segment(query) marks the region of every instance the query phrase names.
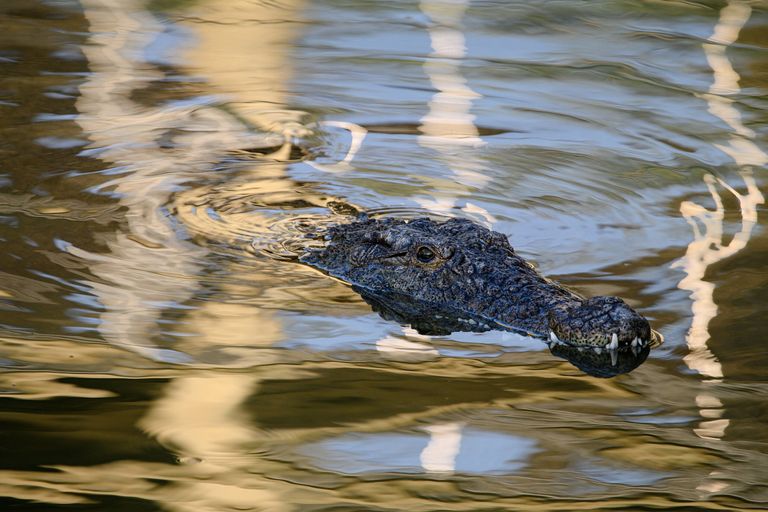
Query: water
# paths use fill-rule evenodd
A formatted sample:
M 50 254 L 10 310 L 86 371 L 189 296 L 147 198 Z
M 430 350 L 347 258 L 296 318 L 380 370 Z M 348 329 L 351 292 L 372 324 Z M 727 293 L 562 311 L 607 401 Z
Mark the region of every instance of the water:
M 383 511 L 632 509 L 727 510 L 765 508 L 768 498 L 765 335 L 768 241 L 764 196 L 768 158 L 768 9 L 760 2 L 472 2 L 457 0 L 402 2 L 175 0 L 4 0 L 0 8 L 0 309 L 0 502 L 4 510 L 146 510 Z M 292 260 L 313 232 L 358 210 L 404 215 L 465 216 L 509 234 L 512 245 L 546 274 L 585 294 L 617 294 L 648 316 L 667 341 L 632 372 L 607 380 L 586 375 L 533 339 L 503 332 L 426 337 L 380 317 L 350 288 Z

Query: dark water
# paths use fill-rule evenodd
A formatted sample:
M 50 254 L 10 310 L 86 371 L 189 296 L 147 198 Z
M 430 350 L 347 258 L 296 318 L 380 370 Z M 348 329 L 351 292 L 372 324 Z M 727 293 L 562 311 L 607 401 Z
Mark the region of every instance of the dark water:
M 765 329 L 768 298 L 768 236 L 764 198 L 768 144 L 768 8 L 762 2 L 484 2 L 425 0 L 421 2 L 204 0 L 5 0 L 0 5 L 0 460 L 0 506 L 3 510 L 258 511 L 734 510 L 768 507 L 768 360 Z M 649 317 L 666 339 L 636 371 L 610 379 L 593 378 L 551 353 L 541 341 L 501 332 L 425 337 L 381 318 L 348 287 L 289 260 L 305 234 L 352 209 L 469 217 L 510 235 L 511 244 L 545 273 L 585 294 L 618 294 Z

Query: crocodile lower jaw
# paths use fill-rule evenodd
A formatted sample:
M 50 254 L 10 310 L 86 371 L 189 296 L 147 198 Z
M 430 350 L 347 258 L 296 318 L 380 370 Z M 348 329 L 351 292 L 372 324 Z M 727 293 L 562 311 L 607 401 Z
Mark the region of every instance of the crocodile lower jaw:
M 606 345 L 601 345 L 601 346 L 572 343 L 566 340 L 560 340 L 554 332 L 550 330 L 548 343 L 561 344 L 566 344 L 578 348 L 591 349 L 600 354 L 603 350 L 610 351 L 615 351 L 619 350 L 619 343 L 617 334 L 613 333 L 611 336 L 611 342 Z M 636 337 L 630 344 L 630 348 L 636 353 L 643 349 L 651 343 L 650 339 L 646 340 Z

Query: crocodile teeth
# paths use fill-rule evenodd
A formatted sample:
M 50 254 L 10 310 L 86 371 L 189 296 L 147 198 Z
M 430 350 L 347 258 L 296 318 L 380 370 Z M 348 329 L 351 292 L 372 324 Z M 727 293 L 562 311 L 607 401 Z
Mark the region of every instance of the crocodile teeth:
M 599 355 L 602 354 L 602 348 L 600 347 L 593 347 L 594 352 Z
M 554 332 L 555 331 L 550 331 L 550 339 L 552 343 L 560 343 L 560 341 L 559 339 Z
M 640 339 L 637 337 L 633 339 L 631 343 L 632 348 L 636 348 L 640 342 Z
M 613 351 L 618 349 L 618 338 L 616 333 L 613 333 L 611 337 L 611 341 L 610 343 L 606 348 L 609 350 Z
M 611 364 L 614 368 L 617 364 L 618 358 L 618 350 L 610 350 Z

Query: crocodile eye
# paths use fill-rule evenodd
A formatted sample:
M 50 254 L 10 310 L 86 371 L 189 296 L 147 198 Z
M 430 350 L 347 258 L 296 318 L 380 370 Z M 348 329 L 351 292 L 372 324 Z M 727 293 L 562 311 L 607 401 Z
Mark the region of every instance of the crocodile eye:
M 435 251 L 430 248 L 425 246 L 422 246 L 417 249 L 416 253 L 416 257 L 419 262 L 426 263 L 430 263 L 435 259 L 436 255 Z

